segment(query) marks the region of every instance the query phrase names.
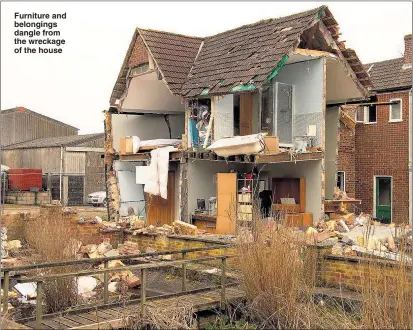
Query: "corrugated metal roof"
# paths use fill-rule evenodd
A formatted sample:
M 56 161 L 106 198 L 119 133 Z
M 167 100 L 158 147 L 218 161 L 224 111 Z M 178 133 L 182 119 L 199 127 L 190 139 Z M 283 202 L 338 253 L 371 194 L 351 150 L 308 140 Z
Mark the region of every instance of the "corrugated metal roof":
M 28 109 L 23 107 L 15 107 L 17 108 L 13 108 L 2 110 L 1 109 L 1 114 L 6 114 L 16 112 L 25 112 L 38 117 L 49 121 L 60 125 L 68 127 L 74 129 L 79 130 L 79 129 L 75 127 L 57 120 L 50 117 L 46 116 L 34 111 Z
M 99 139 L 104 137 L 104 133 L 95 133 L 93 134 L 77 135 L 65 136 L 49 138 L 43 138 L 25 142 L 15 144 L 7 146 L 2 148 L 4 150 L 20 149 L 39 148 L 57 147 L 64 146 L 64 147 L 69 146 L 76 146 L 83 143 Z

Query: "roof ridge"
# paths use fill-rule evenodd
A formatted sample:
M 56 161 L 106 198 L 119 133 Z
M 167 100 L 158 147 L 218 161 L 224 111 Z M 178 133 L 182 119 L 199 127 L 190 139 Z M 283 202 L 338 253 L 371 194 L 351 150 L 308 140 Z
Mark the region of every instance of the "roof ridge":
M 178 33 L 167 31 L 160 30 L 154 29 L 145 29 L 137 27 L 138 32 L 141 31 L 156 32 L 161 33 L 178 36 L 181 37 L 196 39 L 203 40 L 206 38 L 204 37 L 191 36 L 187 35 Z
M 375 62 L 367 63 L 363 63 L 363 65 L 368 66 L 370 65 L 382 63 L 392 61 L 401 60 L 405 58 L 403 57 L 397 57 L 399 58 L 394 58 L 386 60 L 379 61 Z
M 23 111 L 18 109 L 19 108 L 24 108 L 24 111 L 22 112 L 26 112 L 30 113 L 34 115 L 45 119 L 56 123 L 62 125 L 78 130 L 79 130 L 78 128 L 71 125 L 58 120 L 51 117 L 47 116 L 35 111 L 29 109 L 24 107 L 15 107 L 13 108 L 1 110 L 1 112 L 6 111 L 14 112 Z
M 304 11 L 298 12 L 293 13 L 286 16 L 281 16 L 273 18 L 263 19 L 260 20 L 255 22 L 242 25 L 216 34 L 205 37 L 205 39 L 207 38 L 211 38 L 217 36 L 227 33 L 236 31 L 236 30 L 251 26 L 251 27 L 257 25 L 267 22 L 276 21 L 282 19 L 284 19 L 300 14 L 313 11 L 317 9 L 318 11 L 322 8 L 327 8 L 326 4 L 321 6 L 312 8 Z

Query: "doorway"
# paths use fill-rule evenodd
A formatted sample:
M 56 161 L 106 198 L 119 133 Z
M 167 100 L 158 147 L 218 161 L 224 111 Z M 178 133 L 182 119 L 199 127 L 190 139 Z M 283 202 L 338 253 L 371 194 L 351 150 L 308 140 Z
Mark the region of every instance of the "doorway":
M 392 177 L 381 177 L 377 176 L 375 179 L 375 217 L 379 219 L 383 223 L 391 223 L 392 207 Z

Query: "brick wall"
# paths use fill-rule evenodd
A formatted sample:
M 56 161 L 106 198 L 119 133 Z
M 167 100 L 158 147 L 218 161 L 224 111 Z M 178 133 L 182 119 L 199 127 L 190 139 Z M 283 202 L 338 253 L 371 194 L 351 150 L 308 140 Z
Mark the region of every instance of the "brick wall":
M 412 34 L 409 34 L 404 37 L 405 46 L 404 59 L 404 64 L 412 64 Z
M 377 96 L 378 102 L 388 102 L 393 98 L 402 98 L 402 122 L 389 123 L 389 117 L 390 105 L 377 105 L 377 124 L 357 124 L 355 139 L 356 152 L 355 156 L 356 172 L 355 192 L 357 198 L 362 200 L 361 208 L 363 212 L 373 214 L 373 198 L 374 176 L 392 176 L 393 180 L 392 206 L 392 221 L 396 223 L 407 222 L 409 209 L 408 150 L 408 130 L 409 92 L 403 92 L 380 94 Z
M 318 281 L 318 286 L 335 287 L 339 288 L 343 287 L 352 290 L 360 290 L 363 283 L 362 277 L 372 273 L 372 271 L 377 271 L 382 274 L 386 274 L 386 276 L 396 276 L 396 272 L 400 272 L 400 269 L 393 266 L 393 262 L 389 261 L 377 261 L 373 264 L 366 259 L 355 257 L 347 257 L 331 255 L 325 255 L 321 263 L 321 268 L 318 273 L 319 276 Z M 407 271 L 406 275 L 407 280 L 411 283 L 411 271 Z
M 217 243 L 188 238 L 174 237 L 162 235 L 149 235 L 140 234 L 136 235 L 127 235 L 124 239 L 138 243 L 139 249 L 141 252 L 145 252 L 146 248 L 149 247 L 155 249 L 157 252 L 166 251 L 188 249 L 196 248 L 211 247 L 219 244 Z M 223 247 L 215 250 L 191 252 L 187 254 L 186 258 L 193 259 L 211 256 L 228 255 L 236 254 L 236 249 L 232 247 L 228 247 L 221 243 Z M 232 266 L 236 264 L 236 258 L 230 258 L 227 265 Z M 180 259 L 182 254 L 177 254 L 172 256 L 173 259 Z M 216 261 L 208 263 L 216 265 L 221 261 L 218 260 Z
M 140 36 L 138 36 L 135 43 L 128 61 L 128 67 L 131 68 L 137 66 L 137 65 L 149 62 L 148 53 L 146 48 Z
M 346 127 L 342 122 L 340 122 L 339 135 L 338 147 L 337 166 L 337 171 L 345 171 L 345 189 L 348 196 L 354 198 L 355 196 L 355 182 L 356 178 L 355 167 L 355 135 L 350 128 Z M 346 112 L 354 118 L 354 111 L 350 112 Z

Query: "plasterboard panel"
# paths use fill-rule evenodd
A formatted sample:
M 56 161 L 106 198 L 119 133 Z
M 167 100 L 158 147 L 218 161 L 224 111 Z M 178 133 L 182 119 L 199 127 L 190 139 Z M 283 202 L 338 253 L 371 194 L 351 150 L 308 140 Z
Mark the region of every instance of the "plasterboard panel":
M 185 108 L 181 101 L 181 97 L 172 94 L 166 85 L 162 80 L 158 80 L 156 72 L 152 72 L 131 78 L 126 97 L 123 101 L 121 108 L 130 111 L 154 113 L 184 113 Z

